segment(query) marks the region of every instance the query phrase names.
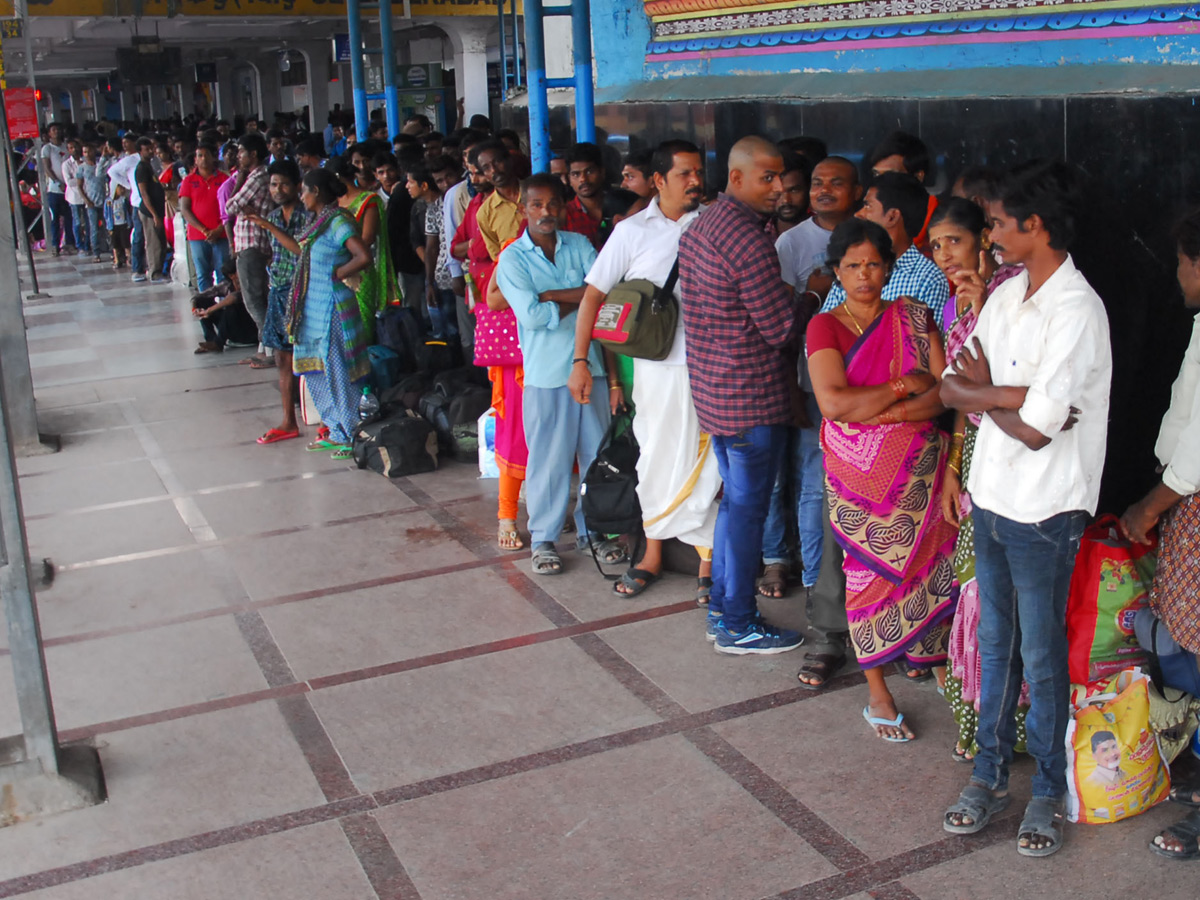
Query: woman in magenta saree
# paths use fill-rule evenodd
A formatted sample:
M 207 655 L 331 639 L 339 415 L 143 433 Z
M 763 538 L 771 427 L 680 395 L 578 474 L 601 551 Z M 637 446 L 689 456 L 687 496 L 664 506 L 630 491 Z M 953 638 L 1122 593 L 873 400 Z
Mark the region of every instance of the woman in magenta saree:
M 945 365 L 941 341 L 928 308 L 904 296 L 888 304 L 880 296 L 894 257 L 886 231 L 871 222 L 852 220 L 834 230 L 827 258 L 847 293 L 846 304 L 811 320 L 807 338 L 810 373 L 824 419 L 821 430 L 832 531 L 845 554 L 846 602 L 850 636 L 858 661 L 866 672 L 871 699 L 863 715 L 883 739 L 901 743 L 913 737 L 885 684 L 883 665 L 902 658 L 918 669 L 944 665 L 957 592 L 952 563 L 956 533 L 940 513 L 946 439 L 933 420 L 944 410 L 938 398 L 938 378 Z

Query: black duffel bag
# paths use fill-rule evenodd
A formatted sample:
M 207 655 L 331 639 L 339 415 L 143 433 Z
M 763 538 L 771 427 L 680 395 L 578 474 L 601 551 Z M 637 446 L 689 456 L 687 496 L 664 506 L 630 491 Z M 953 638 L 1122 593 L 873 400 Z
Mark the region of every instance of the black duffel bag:
M 355 431 L 352 446 L 354 460 L 360 469 L 367 468 L 391 478 L 434 471 L 438 464 L 438 438 L 430 424 L 411 410 L 401 409 L 391 414 L 360 425 Z
M 615 535 L 639 535 L 633 559 L 640 548 L 642 529 L 642 513 L 636 491 L 638 480 L 636 466 L 640 451 L 632 430 L 632 416 L 628 409 L 621 409 L 612 419 L 595 457 L 580 483 L 579 498 L 590 540 L 590 534 Z M 601 574 L 605 574 L 592 547 L 593 558 Z M 620 576 L 604 576 L 611 580 Z

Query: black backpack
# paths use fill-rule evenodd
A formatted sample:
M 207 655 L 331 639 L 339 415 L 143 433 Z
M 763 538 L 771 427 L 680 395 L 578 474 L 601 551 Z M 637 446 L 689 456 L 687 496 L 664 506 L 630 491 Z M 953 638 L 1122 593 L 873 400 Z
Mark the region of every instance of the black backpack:
M 636 466 L 639 455 L 639 449 L 632 430 L 632 414 L 627 410 L 621 410 L 612 419 L 595 457 L 580 483 L 579 499 L 589 534 L 638 534 L 638 551 L 642 532 L 642 514 L 636 490 L 638 482 Z M 604 574 L 593 548 L 593 557 L 599 571 Z M 619 576 L 604 576 L 612 580 Z
M 399 359 L 399 372 L 406 373 L 421 371 L 425 368 L 422 364 L 424 355 L 425 339 L 424 327 L 417 312 L 409 307 L 393 305 L 376 314 L 376 339 L 379 345 L 386 347 L 396 353 Z
M 367 468 L 391 478 L 434 471 L 438 464 L 438 440 L 433 428 L 423 419 L 410 410 L 400 410 L 361 425 L 355 430 L 352 447 L 354 460 L 360 469 Z

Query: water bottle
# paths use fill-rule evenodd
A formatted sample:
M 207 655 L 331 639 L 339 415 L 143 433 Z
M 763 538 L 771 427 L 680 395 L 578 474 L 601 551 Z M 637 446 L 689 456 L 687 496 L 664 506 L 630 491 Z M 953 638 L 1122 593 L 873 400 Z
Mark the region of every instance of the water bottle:
M 358 412 L 360 419 L 360 423 L 368 421 L 378 414 L 380 407 L 379 402 L 369 386 L 363 388 L 362 395 L 359 401 L 358 408 Z

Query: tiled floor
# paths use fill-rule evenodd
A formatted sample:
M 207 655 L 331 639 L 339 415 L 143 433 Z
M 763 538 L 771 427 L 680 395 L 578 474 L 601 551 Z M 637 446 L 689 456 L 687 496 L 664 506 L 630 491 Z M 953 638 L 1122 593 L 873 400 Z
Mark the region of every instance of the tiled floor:
M 62 452 L 19 461 L 32 556 L 55 561 L 57 580 L 38 594 L 49 669 L 63 738 L 98 746 L 110 794 L 107 805 L 0 829 L 0 897 L 172 900 L 287 897 L 320 900 L 659 900 L 1042 898 L 1196 900 L 1196 869 L 1160 861 L 1145 849 L 1148 839 L 1180 814 L 1167 806 L 1109 828 L 1070 827 L 1065 851 L 1045 862 L 1020 859 L 1012 847 L 1019 806 L 976 839 L 947 837 L 939 819 L 968 773 L 951 760 L 952 722 L 932 687 L 898 683 L 895 692 L 921 737 L 906 747 L 878 742 L 862 724 L 863 680 L 850 670 L 819 695 L 795 686 L 800 653 L 733 660 L 711 652 L 687 577 L 670 576 L 641 599 L 618 599 L 585 558 L 569 553 L 564 576 L 532 578 L 527 559 L 494 550 L 494 486 L 463 464 L 395 483 L 306 451 L 300 441 L 259 448 L 252 439 L 276 421 L 275 377 L 235 364 L 245 351 L 197 358 L 183 290 L 132 284 L 99 266 L 39 260 L 47 296 L 26 303 L 41 428 L 63 436 Z M 0 735 L 19 729 L 8 666 L 0 664 Z M 803 611 L 796 600 L 768 607 L 775 618 L 802 623 Z M 1023 800 L 1030 764 L 1021 762 L 1014 792 Z

